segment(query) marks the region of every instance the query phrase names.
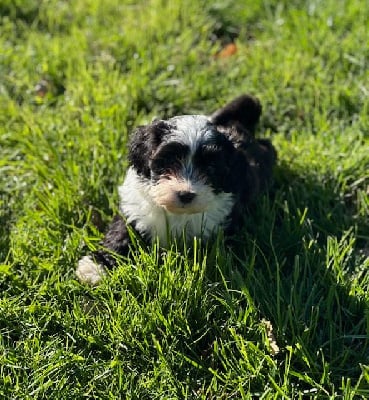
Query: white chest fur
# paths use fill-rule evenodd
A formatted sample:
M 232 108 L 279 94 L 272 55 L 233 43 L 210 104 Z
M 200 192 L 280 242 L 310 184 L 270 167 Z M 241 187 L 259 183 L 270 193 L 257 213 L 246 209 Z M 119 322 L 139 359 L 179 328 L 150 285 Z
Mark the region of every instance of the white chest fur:
M 186 239 L 192 241 L 193 236 L 200 237 L 206 240 L 220 227 L 225 227 L 234 203 L 233 195 L 229 193 L 221 193 L 217 194 L 208 206 L 206 212 L 194 214 L 172 214 L 156 204 L 152 199 L 150 195 L 150 181 L 144 179 L 138 176 L 135 170 L 131 167 L 128 171 L 123 185 L 119 187 L 120 204 L 120 208 L 128 223 L 135 223 L 136 230 L 141 233 L 149 233 L 153 242 L 158 238 L 161 246 L 167 246 L 169 238 L 173 237 L 182 238 L 184 233 Z

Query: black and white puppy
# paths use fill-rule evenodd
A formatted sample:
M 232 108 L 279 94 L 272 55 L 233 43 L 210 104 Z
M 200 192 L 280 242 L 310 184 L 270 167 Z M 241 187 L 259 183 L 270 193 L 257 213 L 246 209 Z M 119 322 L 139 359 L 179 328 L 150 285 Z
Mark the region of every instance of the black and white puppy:
M 206 242 L 219 228 L 224 230 L 226 234 L 233 234 L 243 221 L 242 215 L 247 205 L 268 185 L 276 158 L 276 153 L 271 143 L 265 139 L 255 139 L 254 130 L 261 113 L 261 106 L 258 100 L 248 95 L 242 95 L 211 115 L 188 115 L 178 116 L 165 120 L 157 120 L 145 126 L 137 127 L 130 142 L 128 158 L 130 164 L 123 185 L 119 187 L 120 209 L 123 216 L 115 217 L 102 243 L 104 249 L 96 251 L 93 255 L 84 257 L 79 261 L 76 273 L 80 281 L 95 285 L 100 281 L 106 270 L 114 266 L 117 255 L 128 255 L 130 248 L 130 236 L 126 226 L 130 226 L 148 243 L 158 240 L 161 247 L 168 247 L 172 239 L 186 239 L 190 244 L 195 236 Z

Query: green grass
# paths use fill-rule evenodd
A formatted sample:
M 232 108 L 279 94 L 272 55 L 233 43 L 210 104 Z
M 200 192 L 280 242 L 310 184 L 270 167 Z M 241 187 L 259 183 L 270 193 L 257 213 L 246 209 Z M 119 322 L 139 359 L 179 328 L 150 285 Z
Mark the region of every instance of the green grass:
M 295 1 L 251 1 L 244 6 L 238 1 L 206 1 L 30 0 L 3 0 L 0 5 L 0 348 L 0 398 L 9 399 L 112 399 L 117 398 L 142 399 L 285 399 L 326 398 L 359 399 L 369 398 L 369 51 L 367 34 L 369 3 L 358 0 Z M 74 271 L 77 260 L 97 244 L 112 215 L 117 211 L 117 185 L 122 182 L 126 168 L 126 141 L 133 127 L 157 116 L 165 117 L 180 113 L 208 113 L 244 91 L 259 96 L 265 109 L 257 134 L 271 138 L 280 154 L 272 192 L 261 198 L 246 218 L 246 226 L 231 249 L 224 247 L 222 237 L 207 252 L 197 243 L 193 251 L 184 255 L 172 249 L 163 255 L 154 248 L 150 254 L 139 248 L 133 260 L 125 260 L 101 286 L 91 289 L 76 282 Z M 229 58 L 217 58 L 213 56 L 232 39 L 239 51 Z M 276 355 L 273 339 L 280 349 Z

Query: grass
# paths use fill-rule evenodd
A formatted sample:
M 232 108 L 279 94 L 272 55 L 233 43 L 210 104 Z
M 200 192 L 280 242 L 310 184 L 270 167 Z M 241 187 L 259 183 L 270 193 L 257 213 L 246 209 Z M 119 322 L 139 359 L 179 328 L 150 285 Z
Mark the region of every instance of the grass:
M 0 5 L 0 108 L 0 399 L 128 398 L 133 399 L 302 399 L 369 398 L 369 171 L 369 105 L 367 32 L 369 3 L 356 0 L 301 1 L 255 1 L 243 7 L 239 1 L 123 1 L 3 0 Z M 117 206 L 117 185 L 122 181 L 126 167 L 126 141 L 133 127 L 157 116 L 167 117 L 177 113 L 208 113 L 244 91 L 258 95 L 265 109 L 257 134 L 271 137 L 280 154 L 272 192 L 262 197 L 246 218 L 246 226 L 230 249 L 224 246 L 221 236 L 207 252 L 197 242 L 193 251 L 183 255 L 173 249 L 163 255 L 154 248 L 149 254 L 138 247 L 135 258 L 123 262 L 101 286 L 92 289 L 79 284 L 73 275 L 77 260 L 96 245 Z M 214 57 L 231 40 L 237 45 L 237 53 L 228 57 Z

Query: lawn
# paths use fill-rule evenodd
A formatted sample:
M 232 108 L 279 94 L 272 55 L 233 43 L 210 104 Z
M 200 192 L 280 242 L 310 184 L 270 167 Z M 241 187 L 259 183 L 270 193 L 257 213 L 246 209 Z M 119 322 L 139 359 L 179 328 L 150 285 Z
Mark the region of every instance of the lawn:
M 107 0 L 1 0 L 0 7 L 0 399 L 255 399 L 369 399 L 369 236 L 369 2 L 357 0 L 259 0 L 253 1 Z M 279 156 L 272 190 L 258 201 L 245 216 L 246 225 L 229 248 L 220 235 L 207 250 L 197 241 L 188 252 L 137 249 L 133 258 L 120 260 L 119 266 L 98 288 L 85 287 L 76 280 L 74 272 L 78 259 L 96 247 L 117 208 L 117 185 L 122 182 L 127 166 L 125 145 L 134 126 L 177 114 L 209 113 L 241 93 L 252 93 L 261 99 L 264 112 L 256 134 L 272 139 Z

